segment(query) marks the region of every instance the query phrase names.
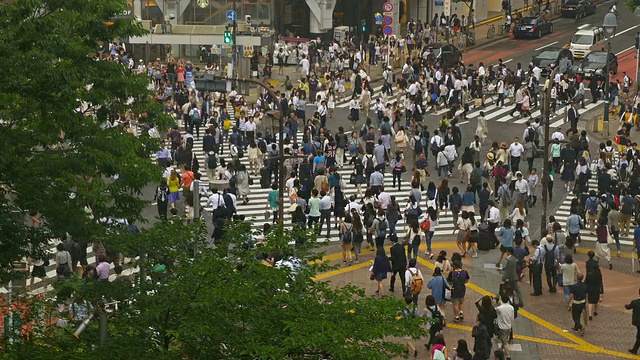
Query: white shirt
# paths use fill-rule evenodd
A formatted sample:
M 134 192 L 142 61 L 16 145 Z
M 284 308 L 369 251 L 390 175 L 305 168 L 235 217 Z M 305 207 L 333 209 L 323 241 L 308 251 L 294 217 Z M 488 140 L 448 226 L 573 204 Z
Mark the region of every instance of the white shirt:
M 533 72 L 534 76 L 539 83 L 541 73 L 542 71 L 538 66 L 534 66 L 533 70 L 532 68 L 532 74 Z
M 383 191 L 378 195 L 376 197 L 378 203 L 380 208 L 386 210 L 391 200 L 389 193 Z
M 309 66 L 310 68 L 309 60 L 305 58 L 304 58 L 300 61 L 299 65 L 302 67 L 303 71 L 309 72 Z
M 555 140 L 562 141 L 565 139 L 564 134 L 560 131 L 555 131 L 551 136 L 551 140 Z
M 423 279 L 423 283 L 424 282 L 424 278 L 420 270 L 413 267 L 411 268 L 408 268 L 405 273 L 405 283 L 408 288 L 411 288 L 411 285 L 413 280 L 413 276 L 419 275 L 418 276 Z
M 350 211 L 355 208 L 360 215 L 361 205 L 354 201 L 354 202 L 349 202 L 345 208 L 346 213 L 347 212 L 351 212 Z
M 519 180 L 518 179 L 515 183 L 515 188 L 519 193 L 528 194 L 529 192 L 529 184 L 527 180 L 523 179 Z
M 499 223 L 500 221 L 500 213 L 498 209 L 494 206 L 489 209 L 489 215 L 487 221 L 490 223 Z
M 523 148 L 522 144 L 514 142 L 514 143 L 511 144 L 509 148 L 509 153 L 511 157 L 520 157 L 524 151 L 524 146 Z
M 508 330 L 512 328 L 512 322 L 514 318 L 515 311 L 512 305 L 508 303 L 503 303 L 496 308 L 497 318 L 496 322 L 498 326 L 501 330 Z
M 206 207 L 212 206 L 213 210 L 217 209 L 218 205 L 222 206 L 220 207 L 225 207 L 225 203 L 221 193 L 213 193 L 209 198 Z
M 245 130 L 251 132 L 251 131 L 255 131 L 257 126 L 256 127 L 256 123 L 254 122 L 249 121 L 244 124 Z

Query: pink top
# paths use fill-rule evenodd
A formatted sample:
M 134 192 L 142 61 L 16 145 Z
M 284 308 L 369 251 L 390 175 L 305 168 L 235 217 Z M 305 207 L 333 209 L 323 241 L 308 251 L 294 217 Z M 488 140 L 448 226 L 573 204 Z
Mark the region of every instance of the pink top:
M 107 280 L 109 279 L 109 275 L 110 267 L 109 263 L 105 261 L 103 261 L 96 266 L 96 272 L 98 276 L 99 280 Z

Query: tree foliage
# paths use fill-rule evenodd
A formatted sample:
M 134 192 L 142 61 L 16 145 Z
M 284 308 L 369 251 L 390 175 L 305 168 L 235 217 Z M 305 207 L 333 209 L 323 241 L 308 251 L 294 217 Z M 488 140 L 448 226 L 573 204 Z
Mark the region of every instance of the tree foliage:
M 59 332 L 44 342 L 48 345 L 24 344 L 11 348 L 17 352 L 23 351 L 22 347 L 40 349 L 40 355 L 58 352 L 73 357 L 77 346 L 87 356 L 95 358 L 178 359 L 185 355 L 192 359 L 386 359 L 401 356 L 405 347 L 393 337 L 407 336 L 420 337 L 425 335 L 422 318 L 405 318 L 400 315 L 405 306 L 404 302 L 388 297 L 377 299 L 366 295 L 363 290 L 354 286 L 336 287 L 327 282 L 313 280 L 314 275 L 332 268 L 310 253 L 305 247 L 295 249 L 284 240 L 303 236 L 288 233 L 268 235 L 264 245 L 250 250 L 245 245 L 251 227 L 247 224 L 231 224 L 227 231 L 225 246 L 212 247 L 206 243 L 205 231 L 198 225 L 164 224 L 136 235 L 136 251 L 149 251 L 148 261 L 139 262 L 151 279 L 133 288 L 119 282 L 107 283 L 82 281 L 65 283 L 59 290 L 59 299 L 72 295 L 78 301 L 85 299 L 97 305 L 101 298 L 122 300 L 120 309 L 109 317 L 109 337 L 104 349 L 93 350 L 97 340 L 97 325 L 92 325 L 78 342 L 69 340 L 73 328 Z M 293 262 L 298 258 L 303 266 L 294 268 L 266 266 L 263 262 L 265 252 Z M 160 263 L 168 265 L 166 273 L 153 273 L 151 268 Z
M 126 0 L 19 0 L 0 4 L 0 65 L 3 70 L 3 81 L 0 90 L 0 182 L 2 193 L 0 200 L 0 269 L 10 269 L 10 263 L 25 256 L 37 257 L 51 236 L 62 236 L 67 233 L 87 241 L 102 238 L 105 230 L 94 220 L 106 216 L 137 219 L 145 203 L 136 194 L 160 174 L 148 159 L 148 149 L 155 149 L 148 138 L 132 136 L 119 127 L 100 128 L 106 121 L 129 111 L 143 121 L 157 124 L 166 122 L 158 105 L 154 104 L 147 89 L 148 80 L 143 76 L 133 76 L 123 66 L 111 61 L 96 61 L 95 53 L 105 41 L 143 34 L 144 30 L 130 20 L 111 20 L 126 7 Z M 28 213 L 39 213 L 45 225 L 42 229 L 31 229 L 26 219 Z M 6 283 L 8 273 L 0 274 L 0 282 Z M 112 181 L 111 177 L 117 174 L 120 180 Z M 92 211 L 93 216 L 88 216 L 87 209 Z

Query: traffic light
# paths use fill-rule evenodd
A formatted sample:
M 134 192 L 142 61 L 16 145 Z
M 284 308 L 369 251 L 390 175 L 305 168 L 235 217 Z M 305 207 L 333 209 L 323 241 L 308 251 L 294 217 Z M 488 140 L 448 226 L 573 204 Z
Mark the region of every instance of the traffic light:
M 366 32 L 366 20 L 361 20 L 361 30 L 363 33 Z
M 232 40 L 231 31 L 225 31 L 224 34 L 224 43 L 227 44 L 231 44 L 232 42 Z

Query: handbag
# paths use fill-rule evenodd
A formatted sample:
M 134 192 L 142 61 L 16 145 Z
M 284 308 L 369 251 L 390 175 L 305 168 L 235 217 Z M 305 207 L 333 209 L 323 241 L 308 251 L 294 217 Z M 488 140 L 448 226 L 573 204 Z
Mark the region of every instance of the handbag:
M 372 281 L 376 280 L 376 277 L 374 272 L 372 271 L 371 270 L 369 279 Z
M 451 301 L 451 289 L 447 287 L 446 286 L 443 280 L 444 296 L 445 301 Z M 444 280 L 444 277 L 443 278 Z

